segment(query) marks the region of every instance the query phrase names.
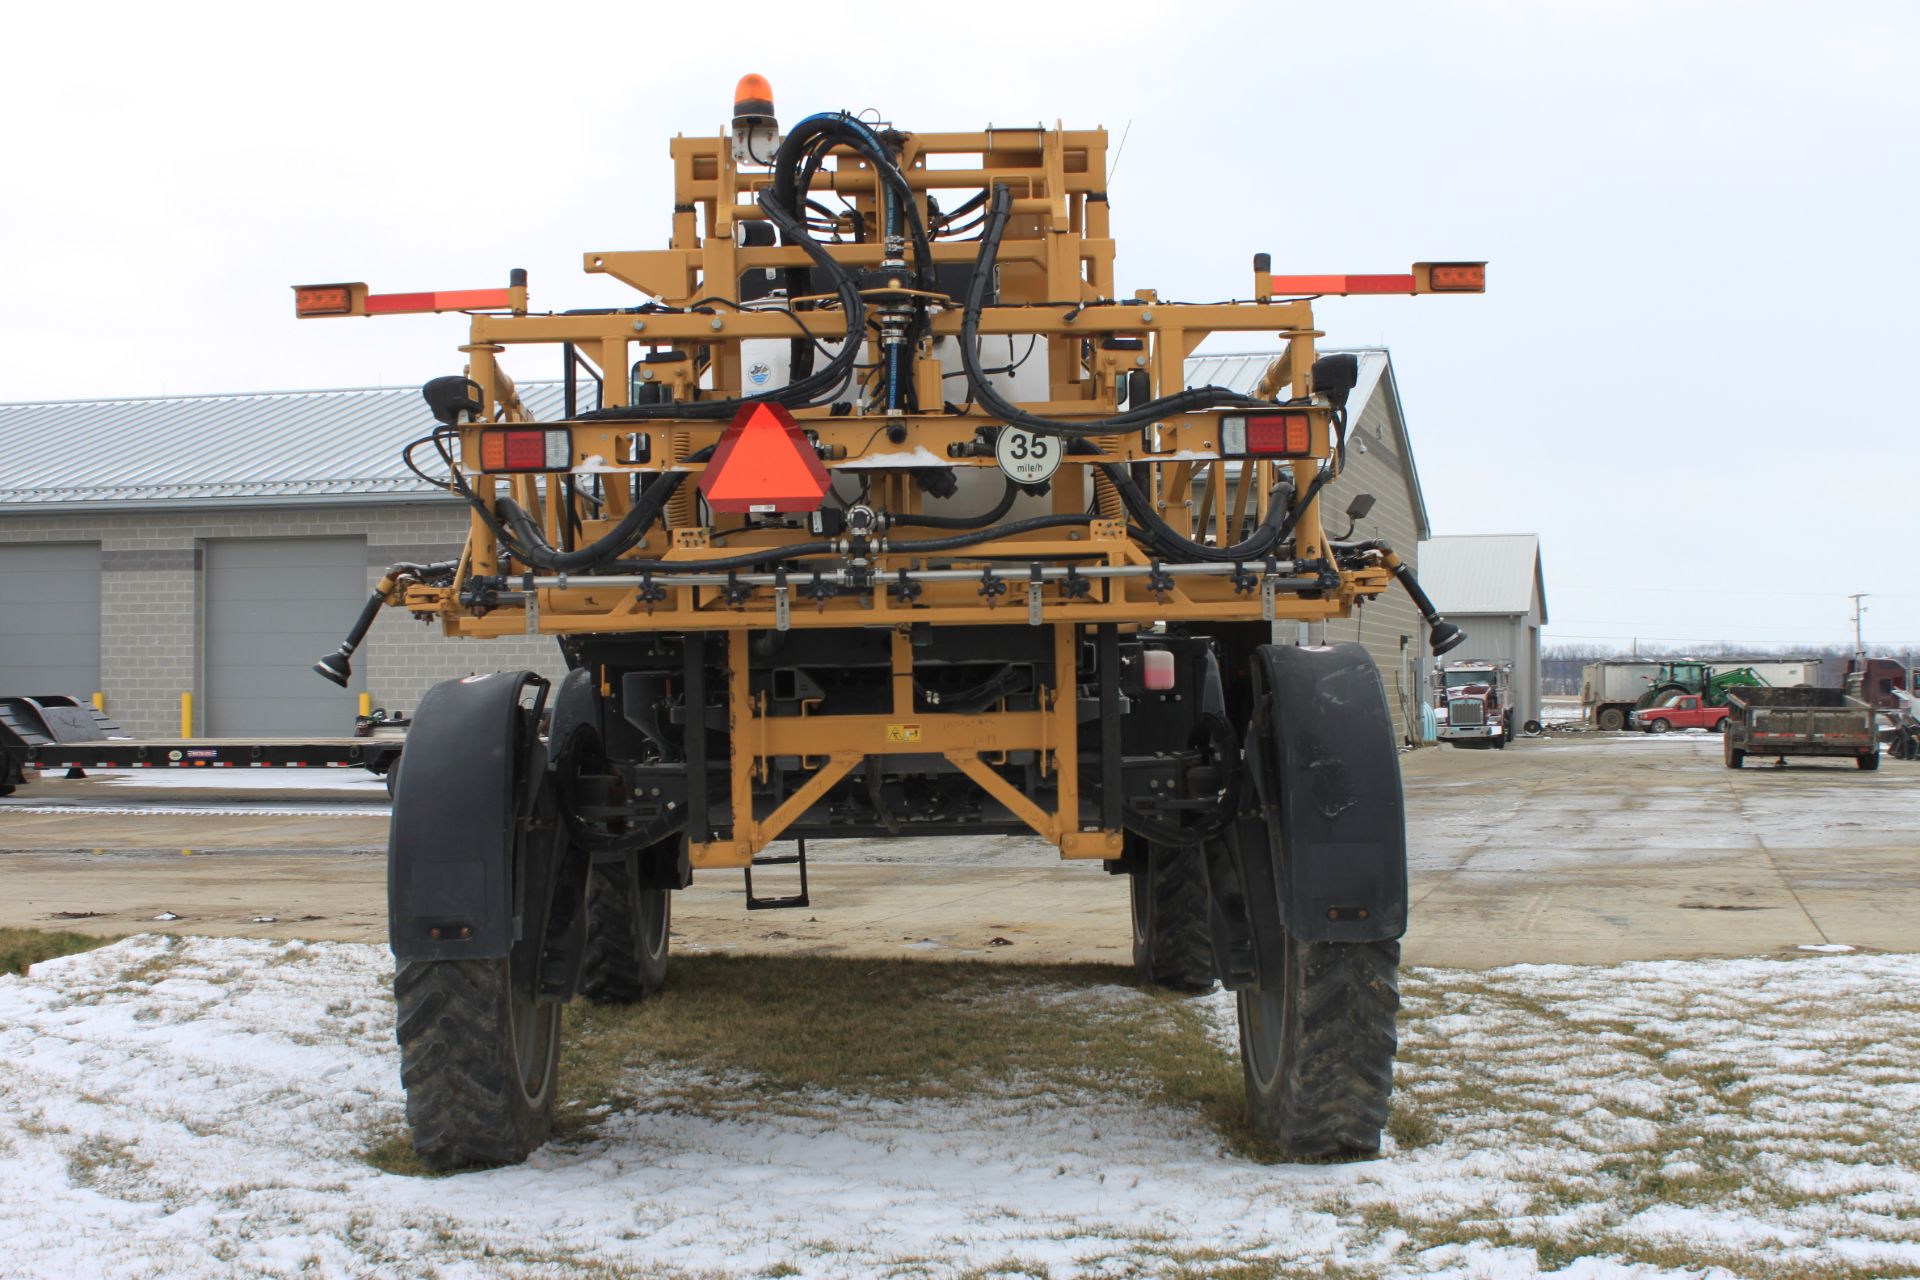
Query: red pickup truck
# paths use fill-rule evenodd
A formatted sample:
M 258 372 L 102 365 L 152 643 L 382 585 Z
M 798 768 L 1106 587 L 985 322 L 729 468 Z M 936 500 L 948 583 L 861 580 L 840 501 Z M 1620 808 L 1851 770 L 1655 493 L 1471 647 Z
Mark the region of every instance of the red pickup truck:
M 1634 711 L 1630 717 L 1630 725 L 1651 733 L 1664 733 L 1674 730 L 1700 728 L 1721 733 L 1729 712 L 1727 708 L 1706 705 L 1700 695 L 1679 694 L 1670 696 L 1664 703 Z

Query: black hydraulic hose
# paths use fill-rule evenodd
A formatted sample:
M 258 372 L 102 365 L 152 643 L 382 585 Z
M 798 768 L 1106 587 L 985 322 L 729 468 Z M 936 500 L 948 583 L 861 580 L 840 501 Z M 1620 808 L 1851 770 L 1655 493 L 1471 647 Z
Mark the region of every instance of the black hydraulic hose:
M 608 568 L 625 573 L 702 573 L 754 567 L 806 556 L 831 554 L 842 549 L 838 542 L 812 541 L 758 549 L 728 557 L 698 560 L 629 560 L 616 562 Z M 971 531 L 947 537 L 888 542 L 883 550 L 890 555 L 930 554 L 961 549 L 998 538 L 1042 529 L 1087 525 L 1094 517 L 1086 513 L 1035 517 L 984 530 Z
M 369 596 L 342 643 L 315 663 L 311 670 L 344 689 L 351 679 L 350 660 L 374 624 L 390 593 L 398 587 L 400 578 L 410 577 L 423 582 L 450 578 L 458 569 L 457 561 L 423 564 L 403 561 L 389 566 Z
M 1187 389 L 1132 407 L 1111 417 L 1087 422 L 1068 423 L 1028 413 L 1002 397 L 988 380 L 978 357 L 979 320 L 1002 237 L 1011 214 L 1012 192 L 1003 184 L 996 184 L 965 302 L 960 345 L 961 358 L 974 399 L 988 414 L 1018 427 L 1041 434 L 1071 438 L 1123 434 L 1176 414 L 1227 406 L 1270 408 L 1272 404 L 1217 386 Z
M 514 500 L 502 497 L 497 504 L 500 518 L 513 528 L 514 538 L 506 544 L 511 557 L 535 569 L 557 573 L 569 573 L 594 568 L 627 552 L 641 539 L 664 510 L 667 502 L 690 472 L 662 473 L 654 483 L 645 488 L 629 511 L 615 527 L 593 543 L 572 551 L 562 551 L 549 544 L 539 523 Z M 712 456 L 714 445 L 690 455 L 687 461 L 701 462 Z
M 888 540 L 886 552 L 893 555 L 925 554 L 958 549 L 991 539 L 1039 530 L 1088 525 L 1095 517 L 1087 512 L 1033 517 L 997 526 L 987 530 L 956 534 L 948 537 L 905 541 Z
M 775 154 L 773 196 L 784 208 L 799 214 L 803 211 L 799 203 L 806 198 L 795 170 L 805 152 L 822 137 L 846 141 L 872 161 L 883 181 L 895 192 L 907 216 L 914 249 L 916 271 L 923 289 L 936 290 L 937 282 L 930 240 L 910 184 L 883 141 L 865 124 L 847 112 L 817 114 L 799 121 Z
M 1283 485 L 1277 485 L 1269 503 L 1268 514 L 1248 538 L 1224 548 L 1209 546 L 1180 534 L 1157 515 L 1149 498 L 1136 485 L 1127 466 L 1119 463 L 1097 464 L 1112 483 L 1149 544 L 1167 558 L 1219 562 L 1230 562 L 1259 559 L 1270 555 L 1282 540 L 1276 524 L 1287 505 L 1278 496 Z M 1070 451 L 1077 455 L 1102 455 L 1102 451 L 1090 441 L 1075 440 Z
M 918 527 L 961 530 L 980 528 L 1001 519 L 1011 510 L 1021 491 L 1020 485 L 1008 478 L 1001 497 L 994 507 L 977 515 L 963 516 L 944 516 L 919 513 L 893 516 L 890 523 L 895 527 Z
M 742 406 L 753 403 L 774 402 L 790 408 L 805 408 L 824 403 L 844 386 L 858 358 L 866 327 L 866 310 L 855 280 L 807 231 L 802 220 L 779 206 L 770 192 L 762 191 L 757 199 L 762 209 L 792 242 L 800 244 L 833 280 L 846 316 L 846 336 L 841 350 L 823 369 L 764 395 L 716 400 L 621 406 L 577 414 L 577 420 L 645 420 L 665 418 L 694 419 L 731 418 Z
M 1385 541 L 1376 539 L 1347 543 L 1329 543 L 1329 549 L 1336 556 L 1379 552 L 1382 562 L 1404 589 L 1428 625 L 1430 646 L 1436 657 L 1456 648 L 1468 635 L 1456 624 L 1445 619 L 1415 577 L 1412 571 Z
M 1269 556 L 1281 540 L 1277 525 L 1285 506 L 1276 498 L 1269 502 L 1269 513 L 1246 539 L 1226 547 L 1213 547 L 1180 534 L 1159 517 L 1147 496 L 1134 484 L 1127 465 L 1107 462 L 1099 466 L 1120 495 L 1129 512 L 1149 534 L 1153 546 L 1167 557 L 1216 562 L 1231 562 L 1258 559 Z

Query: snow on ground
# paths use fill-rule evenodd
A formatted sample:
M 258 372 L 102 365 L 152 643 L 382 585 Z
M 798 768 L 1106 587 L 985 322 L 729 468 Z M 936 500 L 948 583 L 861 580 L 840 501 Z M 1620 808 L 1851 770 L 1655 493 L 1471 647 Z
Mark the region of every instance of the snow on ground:
M 385 779 L 358 767 L 329 768 L 182 769 L 88 769 L 88 777 L 106 785 L 193 790 L 242 791 L 322 790 L 386 795 Z
M 1920 1274 L 1919 957 L 1871 955 L 1406 973 L 1399 1105 L 1385 1158 L 1339 1166 L 1265 1166 L 1231 1154 L 1200 1118 L 1172 1108 L 1081 1093 L 1036 1101 L 1015 1091 L 910 1103 L 840 1097 L 794 1112 L 756 1109 L 748 1081 L 739 1107 L 717 1115 L 663 1103 L 603 1119 L 594 1138 L 543 1150 L 525 1167 L 424 1179 L 378 1172 L 363 1152 L 402 1120 L 384 950 L 372 946 L 141 936 L 0 982 L 0 1272 L 38 1276 L 564 1276 L 581 1274 L 916 1275 L 1002 1267 L 1034 1274 L 1208 1273 L 1251 1262 L 1268 1274 L 1476 1278 Z M 1232 1021 L 1230 997 L 1209 1004 L 1224 1033 Z M 1113 986 L 1086 997 L 1119 1001 L 1147 998 Z

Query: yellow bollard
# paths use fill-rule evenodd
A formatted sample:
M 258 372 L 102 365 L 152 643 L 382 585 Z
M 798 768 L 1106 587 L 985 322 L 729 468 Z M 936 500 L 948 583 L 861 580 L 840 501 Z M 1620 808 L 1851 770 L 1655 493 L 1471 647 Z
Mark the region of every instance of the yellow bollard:
M 181 739 L 188 739 L 192 737 L 193 722 L 192 709 L 192 692 L 182 692 L 181 697 Z
M 359 716 L 364 717 L 371 716 L 372 701 L 370 692 L 362 691 L 358 698 Z
M 104 712 L 105 708 L 105 697 L 103 692 L 99 691 L 95 691 L 92 696 L 92 704 L 95 710 Z

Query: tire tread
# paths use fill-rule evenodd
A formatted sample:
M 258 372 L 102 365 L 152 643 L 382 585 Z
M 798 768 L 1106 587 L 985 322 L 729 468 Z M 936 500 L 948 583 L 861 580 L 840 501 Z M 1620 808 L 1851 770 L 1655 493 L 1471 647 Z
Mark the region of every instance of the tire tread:
M 401 1079 L 407 1095 L 406 1114 L 416 1152 L 428 1167 L 441 1171 L 475 1165 L 516 1164 L 545 1142 L 551 1130 L 554 1062 L 547 1064 L 543 1105 L 529 1105 L 521 1089 L 506 1032 L 507 964 L 502 960 L 442 960 L 402 963 L 395 976 L 396 1034 L 402 1053 Z

